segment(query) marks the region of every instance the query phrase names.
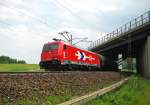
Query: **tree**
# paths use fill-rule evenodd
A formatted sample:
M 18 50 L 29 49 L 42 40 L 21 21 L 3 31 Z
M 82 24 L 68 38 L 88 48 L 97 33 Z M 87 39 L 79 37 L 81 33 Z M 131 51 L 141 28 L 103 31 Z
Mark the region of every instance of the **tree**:
M 25 64 L 27 63 L 23 60 L 18 60 L 18 64 Z
M 27 63 L 23 60 L 19 60 L 12 58 L 11 58 L 8 56 L 0 56 L 0 64 L 25 64 Z

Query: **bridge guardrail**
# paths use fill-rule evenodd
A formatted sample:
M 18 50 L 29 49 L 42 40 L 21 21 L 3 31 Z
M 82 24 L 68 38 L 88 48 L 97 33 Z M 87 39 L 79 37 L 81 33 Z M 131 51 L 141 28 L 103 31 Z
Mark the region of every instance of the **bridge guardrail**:
M 95 48 L 95 47 L 103 44 L 111 40 L 112 39 L 117 38 L 115 37 L 120 37 L 120 36 L 129 31 L 137 28 L 149 22 L 150 22 L 150 11 L 147 12 L 134 19 L 130 21 L 124 25 L 109 33 L 97 40 L 91 43 L 89 47 L 88 46 L 88 50 Z

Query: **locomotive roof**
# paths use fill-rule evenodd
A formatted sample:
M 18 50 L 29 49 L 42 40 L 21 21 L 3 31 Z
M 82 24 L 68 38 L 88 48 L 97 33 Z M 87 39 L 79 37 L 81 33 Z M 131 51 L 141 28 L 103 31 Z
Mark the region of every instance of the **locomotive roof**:
M 49 44 L 60 43 L 68 45 L 72 45 L 70 43 L 63 41 L 52 41 L 54 42 L 49 42 L 44 44 Z

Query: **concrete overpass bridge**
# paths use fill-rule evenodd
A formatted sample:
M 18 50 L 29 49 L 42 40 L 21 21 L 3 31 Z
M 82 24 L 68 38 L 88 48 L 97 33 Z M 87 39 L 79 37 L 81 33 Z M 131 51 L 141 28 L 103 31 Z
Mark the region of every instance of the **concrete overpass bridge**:
M 137 68 L 138 72 L 146 76 L 150 77 L 150 11 L 147 12 L 134 19 L 130 21 L 124 25 L 115 30 L 110 33 L 107 34 L 103 37 L 91 43 L 88 49 L 95 52 L 99 53 L 110 58 L 115 61 L 118 59 L 118 54 L 122 54 L 123 58 L 124 59 L 128 57 L 132 57 L 136 58 L 137 62 Z M 113 68 L 117 69 L 117 67 L 116 65 L 112 65 Z

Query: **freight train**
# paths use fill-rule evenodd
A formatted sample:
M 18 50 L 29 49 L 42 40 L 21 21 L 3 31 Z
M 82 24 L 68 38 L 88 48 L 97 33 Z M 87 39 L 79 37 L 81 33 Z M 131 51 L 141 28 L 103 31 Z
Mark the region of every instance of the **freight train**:
M 40 68 L 47 70 L 56 70 L 53 68 L 61 68 L 62 71 L 63 69 L 64 68 L 78 70 L 92 70 L 101 68 L 107 65 L 108 61 L 105 57 L 99 54 L 89 51 L 84 50 L 76 47 L 72 45 L 69 43 L 62 41 L 56 41 L 52 42 L 49 42 L 45 44 L 44 43 L 43 49 L 41 55 L 41 60 L 39 64 L 40 66 Z

